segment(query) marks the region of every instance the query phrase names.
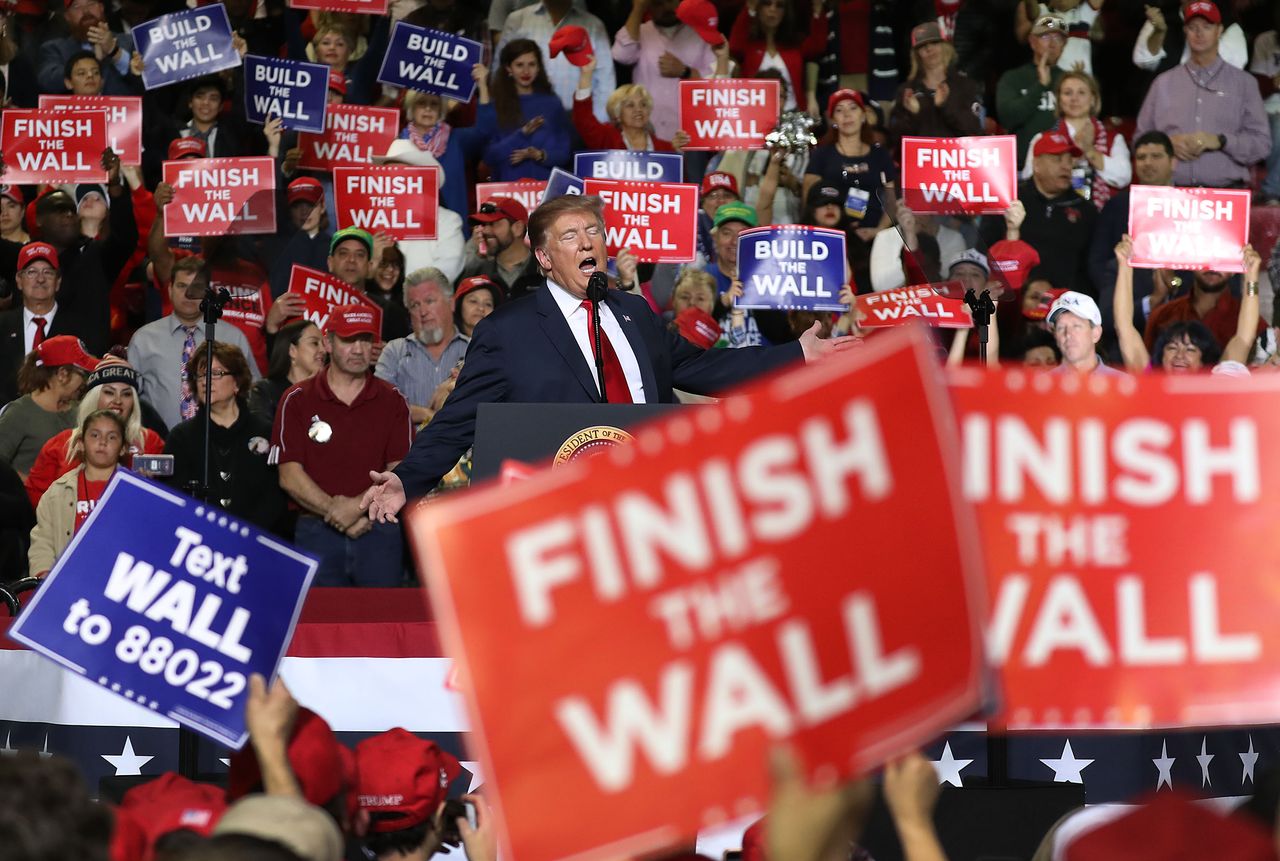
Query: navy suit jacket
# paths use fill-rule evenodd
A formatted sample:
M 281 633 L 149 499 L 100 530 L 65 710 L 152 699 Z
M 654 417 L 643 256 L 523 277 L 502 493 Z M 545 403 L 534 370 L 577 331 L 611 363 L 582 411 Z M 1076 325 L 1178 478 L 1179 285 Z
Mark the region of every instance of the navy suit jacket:
M 17 307 L 0 313 L 0 406 L 18 397 L 17 374 L 26 357 L 23 327 L 23 309 L 20 302 Z M 61 302 L 45 337 L 60 335 L 81 335 L 81 326 L 73 311 Z
M 431 491 L 472 444 L 477 407 L 483 403 L 592 403 L 600 400 L 592 372 L 548 286 L 503 306 L 477 324 L 456 388 L 395 470 L 410 499 Z M 674 403 L 674 388 L 700 394 L 714 395 L 761 374 L 803 358 L 798 342 L 772 347 L 701 350 L 667 328 L 643 298 L 611 289 L 605 300 L 626 335 L 638 361 L 648 403 Z

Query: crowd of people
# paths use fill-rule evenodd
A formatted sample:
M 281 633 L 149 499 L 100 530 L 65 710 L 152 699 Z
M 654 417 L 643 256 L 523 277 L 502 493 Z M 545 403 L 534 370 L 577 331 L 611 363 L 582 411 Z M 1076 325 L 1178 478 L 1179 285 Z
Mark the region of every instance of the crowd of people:
M 115 463 L 131 469 L 140 454 L 151 476 L 200 493 L 242 519 L 290 539 L 322 559 L 317 585 L 399 585 L 412 577 L 393 512 L 368 493 L 372 475 L 391 475 L 419 436 L 446 438 L 451 467 L 469 443 L 473 401 L 515 398 L 521 371 L 475 383 L 496 352 L 472 345 L 490 313 L 516 322 L 520 300 L 546 292 L 551 262 L 533 238 L 534 214 L 513 195 L 476 196 L 478 181 L 546 181 L 554 168 L 572 169 L 574 152 L 601 149 L 682 153 L 685 179 L 701 190 L 696 260 L 683 265 L 639 263 L 645 249 L 620 249 L 611 286 L 638 299 L 682 343 L 703 351 L 773 349 L 778 360 L 812 351 L 776 352 L 817 325 L 819 337 L 864 337 L 856 294 L 951 280 L 998 296 L 990 360 L 1086 372 L 1215 370 L 1234 374 L 1275 361 L 1277 339 L 1265 320 L 1262 255 L 1246 250 L 1243 275 L 1128 267 L 1128 184 L 1249 188 L 1258 207 L 1280 203 L 1280 11 L 1252 0 L 1141 5 L 1115 0 L 880 2 L 494 0 L 488 9 L 451 0 L 392 2 L 386 16 L 295 10 L 272 0 L 226 4 L 238 51 L 327 64 L 329 102 L 397 108 L 403 129 L 379 162 L 441 168 L 437 239 L 404 241 L 338 224 L 328 172 L 302 169 L 298 136 L 275 117 L 260 125 L 247 122 L 240 69 L 146 91 L 128 30 L 169 7 L 77 0 L 51 12 L 22 2 L 4 9 L 0 45 L 8 106 L 33 107 L 42 94 L 141 96 L 145 150 L 137 167 L 104 152 L 105 185 L 0 187 L 0 402 L 0 453 L 9 507 L 6 579 L 47 573 L 93 507 L 111 472 L 90 463 L 89 441 L 105 431 L 104 409 L 123 419 Z M 847 236 L 847 313 L 740 309 L 737 236 L 752 226 L 793 223 L 840 229 Z M 1003 216 L 963 217 L 913 212 L 903 200 L 899 168 L 902 136 L 1016 135 L 1019 198 Z M 162 215 L 175 190 L 160 178 L 164 160 L 269 155 L 277 164 L 278 226 L 272 234 L 166 237 Z M 812 144 L 794 133 L 761 150 L 693 151 L 675 109 L 680 81 L 731 76 L 779 80 L 781 128 L 812 128 Z M 491 59 L 472 68 L 475 97 L 465 104 L 375 80 L 396 19 L 479 40 Z M 380 325 L 364 306 L 335 307 L 317 326 L 306 319 L 304 298 L 287 290 L 295 264 L 328 273 L 381 308 Z M 747 362 L 738 374 L 677 376 L 675 389 L 718 391 L 777 361 Z M 202 302 L 207 287 L 231 294 L 209 350 Z M 415 472 L 414 493 L 429 491 L 440 474 L 465 482 L 464 468 Z M 1003 33 L 1008 50 L 995 55 L 972 35 L 976 26 Z M 955 362 L 974 357 L 976 338 L 938 344 Z M 1267 248 L 1271 284 L 1280 283 L 1280 251 Z M 633 399 L 663 400 L 652 384 L 625 393 Z M 1118 42 L 1133 56 L 1116 64 Z

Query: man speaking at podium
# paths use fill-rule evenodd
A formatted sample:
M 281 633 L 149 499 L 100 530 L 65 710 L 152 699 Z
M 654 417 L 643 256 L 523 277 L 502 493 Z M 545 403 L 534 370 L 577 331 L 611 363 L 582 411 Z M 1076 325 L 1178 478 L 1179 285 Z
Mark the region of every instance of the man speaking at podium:
M 547 276 L 547 288 L 499 308 L 476 326 L 456 388 L 395 470 L 370 474 L 374 482 L 360 504 L 376 522 L 392 520 L 408 500 L 430 492 L 472 444 L 477 406 L 494 402 L 543 403 L 593 403 L 601 401 L 597 364 L 602 366 L 606 399 L 610 403 L 669 403 L 675 400 L 673 388 L 713 395 L 801 358 L 810 361 L 851 344 L 853 338 L 818 339 L 816 324 L 796 342 L 777 346 L 703 351 L 668 330 L 642 298 L 610 289 L 598 303 L 601 329 L 599 361 L 592 342 L 592 302 L 588 301 L 589 287 L 599 291 L 607 262 L 602 203 L 598 197 L 566 195 L 544 203 L 529 217 L 528 232 L 537 263 Z

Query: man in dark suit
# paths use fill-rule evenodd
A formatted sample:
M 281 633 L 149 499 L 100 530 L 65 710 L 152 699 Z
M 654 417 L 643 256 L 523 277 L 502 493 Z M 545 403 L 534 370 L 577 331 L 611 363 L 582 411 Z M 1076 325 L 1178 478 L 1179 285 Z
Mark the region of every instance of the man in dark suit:
M 26 356 L 41 341 L 57 335 L 79 335 L 81 327 L 72 310 L 57 300 L 61 281 L 58 254 L 49 244 L 37 241 L 25 244 L 19 254 L 15 279 L 23 304 L 0 314 L 0 406 L 18 397 L 16 375 Z
M 543 204 L 529 219 L 529 237 L 538 263 L 547 276 L 547 288 L 503 306 L 477 324 L 456 388 L 395 470 L 371 474 L 374 483 L 360 503 L 374 520 L 391 521 L 407 500 L 430 492 L 472 443 L 477 405 L 494 402 L 588 403 L 601 401 L 590 336 L 590 305 L 586 300 L 589 278 L 608 263 L 601 203 L 596 197 L 564 196 Z M 609 403 L 674 402 L 674 387 L 700 394 L 717 394 L 750 378 L 801 359 L 812 360 L 849 344 L 852 338 L 819 340 L 817 323 L 798 341 L 780 346 L 702 351 L 667 329 L 642 298 L 612 289 L 600 304 L 604 386 Z

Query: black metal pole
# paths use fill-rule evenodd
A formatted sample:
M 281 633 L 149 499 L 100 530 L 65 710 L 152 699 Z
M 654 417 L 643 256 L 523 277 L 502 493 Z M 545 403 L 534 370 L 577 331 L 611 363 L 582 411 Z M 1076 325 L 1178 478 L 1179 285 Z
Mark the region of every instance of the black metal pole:
M 967 289 L 964 299 L 966 305 L 970 308 L 975 328 L 978 334 L 979 354 L 980 363 L 985 367 L 987 362 L 987 353 L 989 338 L 989 326 L 996 309 L 988 289 L 983 289 L 981 296 L 977 295 L 973 289 Z

